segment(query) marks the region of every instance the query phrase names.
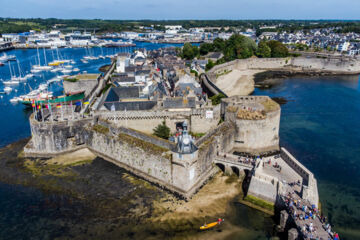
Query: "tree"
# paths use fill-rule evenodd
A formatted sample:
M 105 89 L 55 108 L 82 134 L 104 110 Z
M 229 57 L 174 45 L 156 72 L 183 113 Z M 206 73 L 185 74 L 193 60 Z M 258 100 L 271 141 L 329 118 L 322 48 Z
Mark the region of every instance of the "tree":
M 267 44 L 271 49 L 271 57 L 275 58 L 282 57 L 287 57 L 289 54 L 288 50 L 286 46 L 280 42 L 275 40 L 270 40 L 272 41 L 268 41 Z
M 154 134 L 153 132 L 153 134 L 158 137 L 165 139 L 168 139 L 170 136 L 170 129 L 166 124 L 164 120 L 161 125 L 160 123 L 155 129 L 153 129 Z
M 211 59 L 210 59 L 206 65 L 205 68 L 206 71 L 210 70 L 210 69 L 216 65 Z
M 252 56 L 253 56 L 256 51 L 257 47 L 255 42 L 251 39 L 242 35 L 237 34 L 233 34 L 225 43 L 225 47 L 223 51 L 224 57 L 226 61 L 231 61 L 231 60 L 248 58 Z
M 190 43 L 185 43 L 182 50 L 182 58 L 184 58 L 188 60 L 191 60 L 199 54 L 199 50 L 197 46 L 194 46 Z
M 259 45 L 258 43 L 258 47 L 257 54 L 256 55 L 261 58 L 267 58 L 271 57 L 271 48 L 267 45 L 265 41 L 260 41 Z
M 201 55 L 205 55 L 210 52 L 214 51 L 214 45 L 210 43 L 204 43 L 200 45 L 200 49 L 199 50 Z
M 220 94 L 215 95 L 211 97 L 210 98 L 212 102 L 212 105 L 217 105 L 221 103 L 221 99 L 226 97 L 225 96 L 225 94 L 224 96 L 221 92 Z
M 220 38 L 216 38 L 216 40 L 215 38 L 213 42 L 214 50 L 212 51 L 222 52 L 223 52 L 223 51 L 225 47 L 225 42 L 224 40 Z

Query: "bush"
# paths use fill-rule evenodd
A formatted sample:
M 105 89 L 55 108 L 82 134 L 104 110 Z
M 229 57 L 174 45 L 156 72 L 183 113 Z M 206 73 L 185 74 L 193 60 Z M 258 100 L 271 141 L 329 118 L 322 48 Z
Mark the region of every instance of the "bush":
M 216 64 L 211 60 L 209 60 L 205 67 L 206 72 L 207 71 L 214 67 Z
M 154 134 L 153 132 L 153 134 L 158 137 L 165 139 L 168 139 L 170 136 L 170 129 L 166 124 L 164 120 L 161 125 L 160 123 L 155 129 L 153 129 Z
M 198 77 L 198 72 L 194 70 L 190 70 L 190 72 L 195 74 L 196 77 Z
M 275 40 L 270 40 L 272 41 L 268 41 L 267 44 L 270 47 L 271 51 L 271 56 L 272 58 L 276 58 L 287 57 L 289 54 L 288 50 L 286 46 L 280 42 Z
M 211 98 L 210 96 L 210 100 L 211 100 L 213 105 L 217 105 L 221 103 L 221 99 L 226 97 L 226 96 L 220 93 L 220 94 L 212 96 Z

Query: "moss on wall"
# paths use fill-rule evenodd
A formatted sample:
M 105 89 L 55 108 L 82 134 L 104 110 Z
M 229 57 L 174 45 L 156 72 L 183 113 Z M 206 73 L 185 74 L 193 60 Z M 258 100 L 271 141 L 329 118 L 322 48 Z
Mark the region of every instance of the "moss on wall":
M 251 195 L 247 195 L 244 199 L 244 201 L 250 202 L 250 203 L 265 209 L 273 212 L 274 210 L 274 204 L 270 202 L 266 201 Z
M 275 111 L 279 109 L 279 105 L 274 101 L 270 99 L 267 99 L 267 100 L 261 103 L 264 107 L 264 111 L 266 112 L 270 112 Z
M 145 151 L 151 153 L 149 154 L 157 155 L 161 155 L 164 153 L 168 152 L 169 150 L 165 148 L 142 140 L 126 134 L 122 133 L 121 133 L 117 136 L 119 136 L 119 140 L 123 141 L 131 145 L 132 146 L 140 148 Z
M 109 132 L 109 128 L 98 124 L 97 124 L 95 125 L 94 125 L 92 129 L 97 132 L 104 134 L 107 134 Z

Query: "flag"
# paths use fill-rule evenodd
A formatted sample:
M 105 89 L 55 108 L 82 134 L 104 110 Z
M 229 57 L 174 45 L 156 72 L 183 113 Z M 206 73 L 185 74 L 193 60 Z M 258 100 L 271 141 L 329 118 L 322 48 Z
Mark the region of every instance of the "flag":
M 61 108 L 63 106 L 61 104 L 57 104 L 56 107 L 57 108 Z
M 81 102 L 75 102 L 76 107 L 77 106 L 81 106 Z
M 90 103 L 87 101 L 83 103 L 85 104 L 83 105 L 88 105 Z
M 39 111 L 41 109 L 41 105 L 38 105 L 37 109 L 38 107 Z
M 46 107 L 46 108 L 50 110 L 51 108 L 51 104 L 47 104 Z

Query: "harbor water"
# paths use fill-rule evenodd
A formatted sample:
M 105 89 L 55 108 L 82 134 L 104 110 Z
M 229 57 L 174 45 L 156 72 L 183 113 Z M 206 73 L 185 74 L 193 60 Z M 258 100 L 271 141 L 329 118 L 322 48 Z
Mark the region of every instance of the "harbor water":
M 285 147 L 300 161 L 313 172 L 317 178 L 322 209 L 342 239 L 360 239 L 360 166 L 360 129 L 358 125 L 360 121 L 360 86 L 359 77 L 324 76 L 320 77 L 292 78 L 279 80 L 271 89 L 256 89 L 254 94 L 285 98 L 288 102 L 282 106 L 280 133 L 281 145 Z M 66 196 L 53 194 L 49 195 L 33 188 L 0 183 L 0 204 L 1 208 L 0 223 L 1 228 L 0 239 L 53 239 L 59 236 L 76 237 L 67 234 L 73 228 L 80 228 L 82 216 L 86 214 L 89 210 L 79 203 L 68 200 Z M 1 121 L 0 138 L 0 147 L 30 136 L 28 117 L 32 112 L 19 104 L 12 104 L 8 101 L 15 96 L 20 96 L 57 75 L 53 73 L 45 73 L 15 88 L 18 92 L 13 91 L 8 95 L 4 95 L 0 100 Z M 233 203 L 227 214 L 232 224 L 247 230 L 238 235 L 233 235 L 228 239 L 269 239 L 272 234 L 274 222 L 271 218 L 262 213 L 239 204 Z M 80 61 L 83 56 L 88 55 L 83 47 L 74 49 L 59 49 L 61 56 L 66 59 L 72 59 L 77 63 L 73 66 L 79 68 L 81 72 L 98 73 L 101 66 L 111 63 L 109 59 L 97 59 L 85 64 Z M 22 72 L 29 72 L 31 65 L 35 64 L 37 53 L 36 48 L 27 50 L 13 50 L 6 53 L 17 55 Z M 0 68 L 0 79 L 6 80 L 10 79 L 9 67 L 6 65 Z M 137 43 L 137 47 L 152 49 L 170 45 L 147 43 Z M 61 95 L 61 81 L 49 85 L 49 90 Z M 104 56 L 126 49 L 102 48 Z M 47 60 L 51 61 L 54 50 L 46 49 Z M 101 55 L 101 48 L 92 48 L 93 56 Z M 44 60 L 42 48 L 39 53 L 42 62 Z M 17 68 L 17 63 L 12 63 L 16 72 Z M 4 87 L 0 82 L 0 90 Z M 63 225 L 68 221 L 72 223 Z
M 268 95 L 272 97 L 282 97 L 289 101 L 282 106 L 280 130 L 280 144 L 286 148 L 301 162 L 314 173 L 317 180 L 322 210 L 327 215 L 335 230 L 340 232 L 340 239 L 360 239 L 360 129 L 358 125 L 360 121 L 360 87 L 359 76 L 323 76 L 319 77 L 294 78 L 278 80 L 277 84 L 270 89 L 262 90 L 256 89 L 254 95 Z

